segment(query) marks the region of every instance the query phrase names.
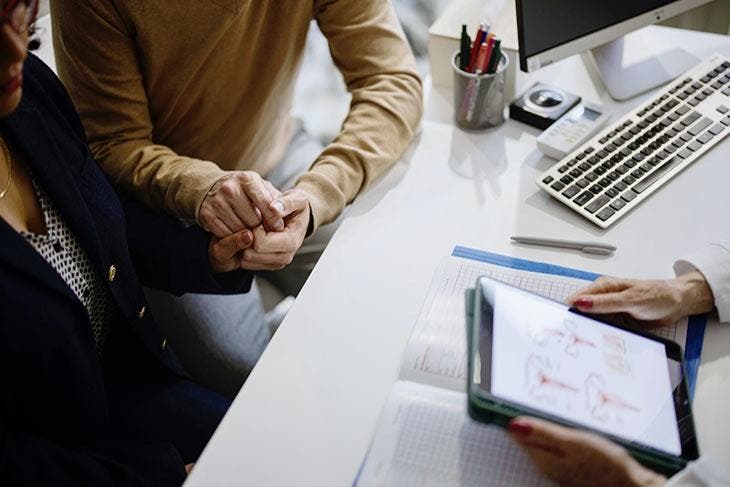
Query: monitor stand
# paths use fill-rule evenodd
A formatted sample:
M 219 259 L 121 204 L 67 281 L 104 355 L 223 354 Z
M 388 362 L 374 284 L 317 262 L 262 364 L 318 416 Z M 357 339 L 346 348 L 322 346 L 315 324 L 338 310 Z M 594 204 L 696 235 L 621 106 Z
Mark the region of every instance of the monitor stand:
M 700 60 L 679 47 L 660 43 L 656 36 L 651 35 L 652 27 L 647 27 L 631 33 L 591 50 L 592 56 L 600 73 L 607 90 L 614 99 L 620 101 L 626 100 L 669 82 L 699 62 Z

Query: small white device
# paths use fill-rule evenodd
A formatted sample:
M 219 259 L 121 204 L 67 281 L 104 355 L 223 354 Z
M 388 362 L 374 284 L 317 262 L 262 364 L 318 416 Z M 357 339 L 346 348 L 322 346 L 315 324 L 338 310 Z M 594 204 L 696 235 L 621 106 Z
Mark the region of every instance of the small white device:
M 559 161 L 582 145 L 605 126 L 610 116 L 601 105 L 583 102 L 572 109 L 544 131 L 537 139 L 538 148 L 546 155 Z

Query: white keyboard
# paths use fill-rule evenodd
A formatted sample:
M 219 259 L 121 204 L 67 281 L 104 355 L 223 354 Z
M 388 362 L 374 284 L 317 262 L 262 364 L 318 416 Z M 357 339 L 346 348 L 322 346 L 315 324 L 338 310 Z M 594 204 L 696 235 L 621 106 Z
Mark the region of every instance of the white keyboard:
M 713 55 L 678 78 L 649 102 L 624 116 L 538 177 L 537 184 L 554 197 L 598 226 L 607 228 L 640 204 L 655 191 L 722 140 L 730 131 L 730 61 L 722 55 Z

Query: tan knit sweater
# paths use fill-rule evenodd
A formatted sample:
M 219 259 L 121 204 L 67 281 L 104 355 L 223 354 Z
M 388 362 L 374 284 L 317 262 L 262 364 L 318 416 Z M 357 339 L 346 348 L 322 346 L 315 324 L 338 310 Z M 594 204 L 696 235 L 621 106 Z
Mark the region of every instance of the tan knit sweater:
M 350 110 L 338 136 L 313 163 L 311 169 L 296 184 L 310 195 L 315 227 L 335 219 L 344 207 L 371 181 L 395 162 L 412 138 L 422 112 L 422 89 L 411 54 L 389 0 L 65 0 L 51 2 L 55 52 L 59 71 L 81 115 L 93 154 L 111 178 L 146 202 L 182 218 L 195 218 L 205 194 L 225 170 L 253 170 L 265 175 L 283 155 L 291 137 L 292 96 L 310 22 L 314 18 L 327 39 L 334 62 L 343 75 L 352 98 Z

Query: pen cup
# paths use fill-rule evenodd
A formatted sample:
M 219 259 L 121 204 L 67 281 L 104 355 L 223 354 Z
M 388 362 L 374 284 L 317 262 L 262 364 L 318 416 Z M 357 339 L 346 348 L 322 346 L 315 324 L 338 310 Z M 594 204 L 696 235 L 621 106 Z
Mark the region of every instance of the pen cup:
M 505 93 L 505 75 L 509 62 L 508 58 L 503 52 L 495 73 L 491 74 L 477 74 L 465 72 L 459 68 L 460 52 L 457 50 L 452 57 L 452 66 L 454 73 L 454 98 L 455 120 L 458 126 L 465 129 L 474 130 L 481 130 L 497 126 L 504 122 Z

